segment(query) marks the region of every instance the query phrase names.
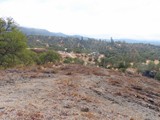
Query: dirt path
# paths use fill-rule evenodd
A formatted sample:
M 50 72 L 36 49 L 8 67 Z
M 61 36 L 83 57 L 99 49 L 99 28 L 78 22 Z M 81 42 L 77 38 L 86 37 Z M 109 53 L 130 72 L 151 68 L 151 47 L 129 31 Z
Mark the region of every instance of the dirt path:
M 14 70 L 0 71 L 0 119 L 5 120 L 55 120 L 59 119 L 78 120 L 98 120 L 96 119 L 105 120 L 160 120 L 160 83 L 154 80 L 149 79 L 139 76 L 132 76 L 99 68 L 78 66 L 79 65 L 72 65 L 70 66 L 61 67 L 54 72 L 55 68 L 47 68 L 43 70 L 37 70 L 33 69 L 25 70 Z

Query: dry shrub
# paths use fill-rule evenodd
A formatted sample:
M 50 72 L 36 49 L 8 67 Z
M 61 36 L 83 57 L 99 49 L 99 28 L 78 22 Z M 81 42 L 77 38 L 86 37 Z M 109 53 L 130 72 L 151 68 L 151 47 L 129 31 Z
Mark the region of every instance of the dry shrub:
M 75 97 L 78 101 L 82 101 L 83 100 L 87 102 L 92 102 L 99 103 L 99 100 L 91 96 L 85 94 L 84 96 L 84 94 L 80 94 L 80 93 L 74 91 L 74 92 L 71 93 L 71 96 Z
M 42 66 L 45 68 L 53 68 L 53 65 L 55 64 L 51 63 L 47 63 Z
M 116 92 L 115 95 L 120 96 L 122 96 L 122 93 L 120 92 Z
M 76 97 L 80 97 L 80 94 L 76 92 L 74 92 L 70 94 L 72 95 L 70 96 Z
M 70 95 L 74 97 L 79 101 L 83 100 L 87 102 L 92 102 L 93 99 L 89 96 L 80 94 L 80 93 L 74 91 L 75 92 L 70 93 L 72 94 Z
M 74 77 L 70 78 L 63 78 L 57 81 L 57 84 L 62 84 L 62 85 L 67 87 L 78 88 L 80 86 L 76 83 L 78 82 L 74 80 L 77 78 L 72 78 Z
M 134 118 L 130 118 L 130 120 L 134 120 Z
M 68 73 L 72 72 L 70 73 L 75 73 L 87 75 L 94 75 L 100 76 L 104 76 L 108 75 L 104 72 L 107 72 L 105 71 L 102 72 L 101 68 L 93 67 L 89 66 L 77 65 L 72 64 L 74 65 L 67 65 L 60 68 L 60 70 L 65 71 L 69 72 Z
M 46 65 L 42 65 L 37 67 L 38 70 L 37 70 L 37 73 L 38 71 L 42 73 L 52 73 L 55 74 L 58 73 L 58 69 L 52 67 L 54 65 L 48 65 L 47 63 Z M 47 65 L 48 65 L 48 66 Z
M 108 82 L 111 83 L 109 84 L 116 86 L 121 86 L 122 83 L 120 82 L 122 81 L 112 80 Z
M 87 102 L 92 102 L 93 100 L 93 98 L 91 96 L 87 95 L 81 95 L 81 100 L 85 100 Z
M 29 120 L 43 120 L 44 118 L 43 114 L 40 112 L 35 112 L 31 111 L 33 112 L 22 111 L 18 111 L 16 115 L 17 115 L 18 119 Z
M 62 83 L 66 86 L 75 87 L 73 79 L 65 79 L 65 81 L 64 79 Z
M 96 117 L 92 112 L 88 112 L 84 113 L 85 112 L 81 113 L 82 116 L 87 117 L 87 118 L 92 120 L 97 118 Z

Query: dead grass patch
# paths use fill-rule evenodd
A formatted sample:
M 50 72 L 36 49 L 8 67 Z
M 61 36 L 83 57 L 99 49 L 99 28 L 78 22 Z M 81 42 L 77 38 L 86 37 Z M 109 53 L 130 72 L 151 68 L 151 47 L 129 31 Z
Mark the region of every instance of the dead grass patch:
M 29 120 L 43 120 L 44 118 L 43 114 L 40 112 L 35 112 L 31 111 L 33 112 L 21 111 L 17 111 L 17 114 L 16 112 L 18 119 Z
M 56 84 L 60 84 L 64 86 L 65 87 L 78 88 L 79 86 L 78 80 L 81 78 L 75 77 L 71 76 L 73 77 L 68 77 L 62 78 L 56 82 L 58 83 Z
M 109 83 L 110 84 L 114 86 L 120 86 L 118 87 L 122 86 L 122 82 L 117 80 L 110 80 Z
M 80 74 L 89 75 L 104 76 L 107 76 L 106 72 L 107 70 L 106 71 L 102 70 L 100 69 L 102 68 L 88 66 L 78 65 L 66 65 L 68 66 L 64 66 L 60 68 L 60 70 L 65 71 L 67 71 L 67 73 L 72 73 L 72 74 L 76 73 Z
M 97 117 L 93 114 L 95 113 L 89 112 L 85 112 L 84 114 L 84 112 L 80 114 L 85 117 L 86 117 L 91 120 L 95 120 L 96 118 Z

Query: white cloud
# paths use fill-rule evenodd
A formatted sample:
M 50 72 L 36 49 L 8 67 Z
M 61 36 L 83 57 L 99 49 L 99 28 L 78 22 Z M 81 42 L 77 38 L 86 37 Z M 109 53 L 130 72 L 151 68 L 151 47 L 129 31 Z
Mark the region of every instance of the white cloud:
M 51 31 L 68 33 L 93 35 L 98 34 L 103 34 L 110 35 L 117 38 L 124 38 L 149 39 L 160 39 L 160 18 L 159 14 L 160 8 L 160 0 L 28 0 L 24 1 L 20 0 L 8 0 L 8 1 L 0 3 L 0 16 L 10 16 L 14 18 L 20 25 L 32 27 L 43 28 L 47 29 Z

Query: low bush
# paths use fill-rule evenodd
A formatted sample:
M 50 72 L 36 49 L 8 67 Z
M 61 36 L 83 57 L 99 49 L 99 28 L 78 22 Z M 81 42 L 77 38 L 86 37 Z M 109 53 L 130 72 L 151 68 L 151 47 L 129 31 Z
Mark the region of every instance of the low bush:
M 84 63 L 84 61 L 82 59 L 76 58 L 75 57 L 74 62 L 75 64 L 79 64 L 83 65 Z
M 52 63 L 56 63 L 60 62 L 61 58 L 60 54 L 56 53 L 58 52 L 52 51 L 49 51 L 42 53 L 39 55 L 39 59 L 37 60 L 37 64 L 45 64 L 51 62 Z
M 63 62 L 67 64 L 72 63 L 74 63 L 74 59 L 70 57 L 66 57 Z

